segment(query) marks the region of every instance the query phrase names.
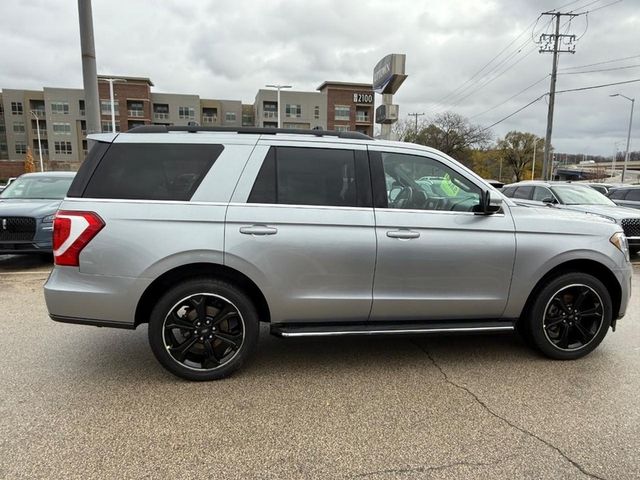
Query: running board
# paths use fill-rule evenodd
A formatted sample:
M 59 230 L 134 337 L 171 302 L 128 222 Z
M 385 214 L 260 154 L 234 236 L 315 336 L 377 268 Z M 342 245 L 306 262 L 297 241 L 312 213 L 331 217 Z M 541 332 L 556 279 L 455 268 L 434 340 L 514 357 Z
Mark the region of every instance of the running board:
M 398 335 L 441 334 L 490 333 L 511 332 L 515 329 L 513 321 L 489 321 L 451 322 L 419 322 L 369 323 L 347 324 L 335 323 L 329 324 L 307 323 L 285 324 L 271 324 L 270 333 L 276 336 L 289 338 L 294 337 L 352 336 L 359 335 Z

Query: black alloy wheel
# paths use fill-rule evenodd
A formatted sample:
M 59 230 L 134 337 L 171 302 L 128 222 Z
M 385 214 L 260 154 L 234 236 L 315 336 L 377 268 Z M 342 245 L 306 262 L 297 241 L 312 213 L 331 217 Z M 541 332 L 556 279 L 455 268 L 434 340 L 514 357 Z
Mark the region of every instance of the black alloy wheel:
M 151 348 L 158 361 L 170 372 L 184 379 L 201 381 L 221 379 L 229 375 L 240 367 L 256 349 L 259 335 L 259 319 L 253 303 L 243 290 L 227 282 L 210 278 L 195 278 L 181 283 L 166 292 L 156 304 L 150 316 L 148 336 Z
M 520 329 L 527 341 L 548 357 L 561 360 L 577 359 L 586 355 L 595 349 L 602 341 L 608 332 L 613 316 L 613 303 L 609 291 L 599 279 L 589 274 L 578 272 L 563 274 L 549 280 L 539 290 L 522 322 Z
M 244 322 L 238 310 L 230 301 L 215 294 L 201 293 L 185 298 L 175 304 L 165 319 L 163 333 L 164 345 L 168 352 L 174 360 L 185 367 L 200 370 L 209 370 L 218 368 L 229 362 L 241 347 L 244 339 Z
M 543 322 L 544 331 L 547 339 L 559 349 L 567 351 L 577 350 L 586 346 L 596 337 L 604 322 L 604 311 L 601 298 L 594 289 L 586 285 L 574 284 L 561 288 L 549 301 L 545 310 Z

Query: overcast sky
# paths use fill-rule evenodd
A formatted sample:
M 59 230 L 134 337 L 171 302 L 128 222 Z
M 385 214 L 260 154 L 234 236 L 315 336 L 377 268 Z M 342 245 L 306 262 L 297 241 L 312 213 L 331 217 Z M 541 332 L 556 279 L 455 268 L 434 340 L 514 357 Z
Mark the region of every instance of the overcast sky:
M 98 70 L 100 74 L 149 76 L 155 84 L 155 92 L 192 93 L 207 98 L 239 99 L 252 104 L 257 90 L 267 83 L 287 83 L 299 90 L 314 90 L 325 80 L 371 82 L 373 65 L 387 53 L 406 53 L 408 78 L 395 97 L 403 119 L 411 112 L 456 111 L 487 127 L 549 90 L 549 77 L 519 96 L 485 114 L 477 116 L 551 73 L 551 54 L 538 54 L 532 39 L 533 23 L 542 11 L 560 7 L 570 0 L 367 0 L 281 1 L 92 0 Z M 77 2 L 72 0 L 0 0 L 0 88 L 40 89 L 44 86 L 81 88 L 82 84 Z M 640 0 L 625 0 L 577 18 L 563 29 L 580 37 L 574 54 L 562 53 L 559 64 L 558 90 L 640 78 L 640 67 L 572 75 L 568 72 L 640 65 Z M 631 102 L 607 96 L 616 92 L 640 99 L 640 83 L 558 95 L 553 141 L 556 151 L 611 155 L 616 145 L 624 151 Z M 513 129 L 529 131 L 544 137 L 547 107 L 545 98 L 492 129 L 496 138 Z M 615 0 L 579 0 L 564 10 L 594 10 Z M 640 119 L 637 115 L 632 135 L 632 150 L 640 150 Z M 632 56 L 636 58 L 580 69 L 561 69 Z M 474 79 L 473 75 L 517 37 L 517 41 Z M 542 17 L 535 27 L 535 36 L 544 31 L 549 17 Z

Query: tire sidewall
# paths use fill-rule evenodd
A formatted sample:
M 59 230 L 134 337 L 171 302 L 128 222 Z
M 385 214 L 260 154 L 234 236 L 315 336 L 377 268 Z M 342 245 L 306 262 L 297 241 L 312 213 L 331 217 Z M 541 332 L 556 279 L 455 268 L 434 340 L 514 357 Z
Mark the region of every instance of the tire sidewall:
M 148 335 L 150 346 L 156 358 L 168 371 L 181 378 L 198 381 L 216 380 L 226 377 L 239 368 L 256 351 L 259 333 L 259 321 L 257 313 L 251 300 L 242 290 L 227 282 L 206 278 L 200 278 L 186 281 L 168 290 L 159 300 L 153 309 L 149 321 Z M 230 301 L 239 311 L 244 324 L 244 339 L 239 351 L 230 361 L 222 366 L 210 371 L 198 371 L 182 365 L 171 356 L 164 345 L 163 332 L 164 320 L 175 304 L 186 297 L 199 293 L 207 293 L 217 295 Z
M 590 353 L 599 345 L 607 334 L 612 321 L 613 309 L 611 297 L 607 289 L 601 281 L 591 275 L 583 273 L 568 273 L 550 280 L 538 293 L 527 318 L 527 333 L 533 344 L 544 354 L 549 357 L 560 360 L 570 360 L 580 358 Z M 580 349 L 569 351 L 562 350 L 557 347 L 547 338 L 543 327 L 544 313 L 548 303 L 556 292 L 564 287 L 573 284 L 583 284 L 595 290 L 602 301 L 604 316 L 603 322 L 597 334 L 590 343 Z

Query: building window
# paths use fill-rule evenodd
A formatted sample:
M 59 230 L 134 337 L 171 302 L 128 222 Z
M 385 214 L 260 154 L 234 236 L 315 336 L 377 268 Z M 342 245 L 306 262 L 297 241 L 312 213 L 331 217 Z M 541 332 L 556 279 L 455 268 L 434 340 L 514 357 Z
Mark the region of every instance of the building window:
M 350 106 L 342 105 L 336 105 L 335 108 L 335 120 L 350 120 Z
M 155 119 L 162 120 L 168 120 L 169 118 L 169 105 L 167 104 L 155 104 L 154 102 L 153 106 L 154 116 Z
M 301 117 L 301 105 L 297 104 L 286 104 L 285 109 L 285 116 L 288 117 L 292 117 L 297 118 Z
M 54 144 L 54 150 L 56 154 L 64 154 L 71 155 L 72 153 L 72 149 L 71 142 L 67 141 L 55 141 Z
M 55 114 L 61 114 L 68 115 L 69 113 L 69 106 L 68 102 L 52 102 L 51 105 L 52 113 Z
M 101 109 L 101 114 L 104 115 L 111 115 L 111 104 L 110 100 L 102 100 L 100 101 Z M 115 116 L 119 116 L 119 104 L 118 100 L 115 100 L 114 103 Z
M 16 154 L 26 154 L 27 152 L 27 146 L 25 142 L 16 142 L 15 145 L 15 150 Z
M 11 102 L 11 109 L 12 115 L 22 115 L 23 113 L 23 106 L 22 102 Z
M 7 153 L 8 149 L 7 148 L 7 144 L 2 142 L 0 142 L 0 154 Z
M 16 133 L 25 133 L 25 126 L 24 122 L 16 122 L 14 123 L 13 124 L 13 132 Z
M 86 120 L 81 120 L 80 123 L 81 133 L 84 135 L 86 135 L 87 129 L 86 124 Z
M 207 123 L 208 124 L 213 123 L 217 121 L 217 108 L 208 107 L 204 107 L 202 110 L 202 117 L 203 123 Z
M 283 128 L 288 129 L 309 129 L 310 127 L 309 123 L 302 123 L 287 122 L 283 123 Z
M 349 126 L 345 125 L 336 125 L 335 128 L 336 131 L 341 132 L 345 132 L 349 131 Z
M 88 152 L 88 144 L 87 140 L 82 140 L 82 147 L 84 155 L 86 156 Z
M 254 122 L 254 118 L 252 114 L 248 113 L 243 113 L 242 116 L 242 126 L 253 126 Z
M 369 109 L 364 109 L 356 108 L 356 121 L 366 123 L 364 122 L 369 122 Z
M 6 128 L 4 124 L 0 124 L 0 134 L 2 134 L 6 132 Z
M 314 119 L 316 119 L 316 120 L 320 118 L 320 108 L 319 106 L 315 106 L 314 109 Z
M 101 131 L 104 133 L 112 133 L 112 125 L 111 121 L 102 121 L 101 124 Z M 115 122 L 116 132 L 120 132 L 120 124 L 119 122 Z
M 85 116 L 86 111 L 85 110 L 85 101 L 83 100 L 79 100 L 79 112 L 80 116 Z
M 225 121 L 228 122 L 235 122 L 236 120 L 236 113 L 234 112 L 225 112 Z
M 144 106 L 143 102 L 139 101 L 128 101 L 127 105 L 128 117 L 143 118 L 145 117 Z
M 52 124 L 53 128 L 53 133 L 55 134 L 70 135 L 71 133 L 71 127 L 70 123 L 57 123 L 55 122 Z
M 178 108 L 179 112 L 179 118 L 182 119 L 194 119 L 195 117 L 195 109 L 191 107 L 180 107 Z

